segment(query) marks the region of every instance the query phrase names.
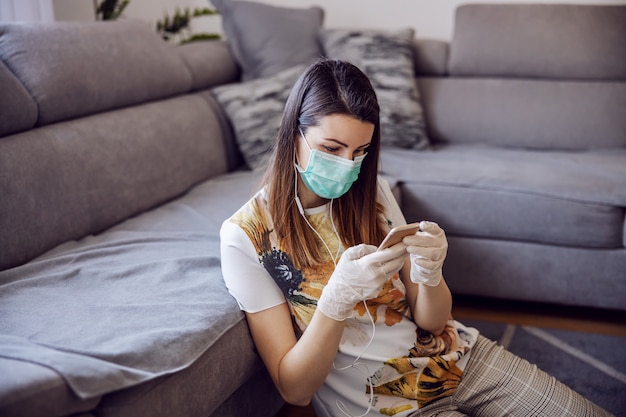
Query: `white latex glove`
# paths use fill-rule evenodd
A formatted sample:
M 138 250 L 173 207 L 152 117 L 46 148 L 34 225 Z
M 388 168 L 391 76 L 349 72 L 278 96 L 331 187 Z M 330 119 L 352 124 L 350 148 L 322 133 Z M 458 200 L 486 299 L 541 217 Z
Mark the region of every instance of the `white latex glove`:
M 426 221 L 420 222 L 420 231 L 413 235 L 405 237 L 403 241 L 407 246 L 406 250 L 410 253 L 411 263 L 410 277 L 412 282 L 429 286 L 438 286 L 442 278 L 442 268 L 447 253 L 448 243 L 444 231 L 439 227 L 437 223 Z
M 324 314 L 330 318 L 341 321 L 353 316 L 353 311 L 356 304 L 364 300 L 377 296 L 381 290 L 384 283 L 402 267 L 406 253 L 406 245 L 401 242 L 391 247 L 377 252 L 375 246 L 363 244 L 348 248 L 342 255 L 322 294 L 317 304 L 317 308 Z

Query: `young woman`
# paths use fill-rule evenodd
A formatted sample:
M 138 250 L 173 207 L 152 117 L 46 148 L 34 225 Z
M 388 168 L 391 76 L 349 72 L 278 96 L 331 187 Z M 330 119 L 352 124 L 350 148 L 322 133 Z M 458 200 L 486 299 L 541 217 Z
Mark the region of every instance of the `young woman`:
M 319 417 L 371 415 L 404 416 L 605 416 L 609 414 L 543 372 L 451 318 L 451 296 L 441 272 L 447 249 L 446 235 L 437 224 L 422 220 L 419 231 L 387 249 L 376 250 L 390 228 L 406 223 L 386 181 L 377 176 L 380 145 L 379 108 L 374 90 L 366 76 L 352 64 L 334 60 L 320 60 L 300 75 L 287 100 L 275 150 L 262 190 L 223 224 L 221 232 L 222 268 L 227 287 L 245 313 L 254 342 L 279 392 L 287 402 L 298 406 L 313 403 Z

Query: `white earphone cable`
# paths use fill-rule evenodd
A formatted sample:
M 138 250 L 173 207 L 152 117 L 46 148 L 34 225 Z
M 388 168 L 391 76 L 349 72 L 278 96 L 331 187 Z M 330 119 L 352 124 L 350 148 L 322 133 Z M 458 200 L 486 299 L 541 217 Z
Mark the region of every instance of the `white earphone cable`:
M 341 400 L 337 399 L 336 401 L 336 405 L 341 412 L 348 417 L 364 417 L 370 412 L 374 404 L 374 390 L 373 383 L 371 379 L 371 372 L 365 363 L 359 362 L 362 355 L 367 351 L 374 339 L 376 329 L 375 322 L 367 306 L 366 300 L 362 301 L 369 318 L 372 328 L 372 334 L 369 341 L 365 347 L 354 360 L 351 364 L 337 369 L 333 361 L 333 366 L 336 370 L 341 371 L 353 368 L 358 370 L 361 374 L 365 376 L 369 387 L 369 395 L 368 406 L 364 413 L 358 416 L 354 416 L 350 414 L 345 405 Z
M 368 406 L 365 412 L 358 416 L 354 416 L 350 414 L 345 405 L 341 400 L 336 400 L 336 405 L 341 412 L 348 417 L 364 417 L 371 411 L 374 403 L 374 393 L 373 384 L 370 376 L 371 372 L 365 364 L 359 361 L 362 356 L 370 346 L 374 339 L 376 330 L 376 325 L 367 305 L 366 300 L 362 301 L 372 326 L 372 334 L 369 341 L 361 352 L 357 356 L 351 364 L 337 369 L 333 361 L 333 368 L 338 371 L 343 371 L 352 368 L 356 369 L 365 376 L 369 387 L 369 397 Z M 337 262 L 342 244 L 340 237 L 334 223 L 332 207 L 334 199 L 330 200 L 330 219 L 332 228 L 337 237 L 337 252 L 334 256 L 328 245 L 324 240 L 321 235 L 311 224 L 307 218 L 298 195 L 298 191 L 297 170 L 295 170 L 295 201 L 301 215 L 311 230 L 314 232 L 324 245 L 328 252 L 334 265 L 337 266 Z

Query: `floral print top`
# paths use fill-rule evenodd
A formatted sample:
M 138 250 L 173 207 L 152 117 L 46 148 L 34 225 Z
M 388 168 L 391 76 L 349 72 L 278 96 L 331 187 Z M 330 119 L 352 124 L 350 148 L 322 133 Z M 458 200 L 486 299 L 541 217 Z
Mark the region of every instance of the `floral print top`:
M 385 285 L 376 298 L 355 305 L 355 317 L 345 320 L 344 332 L 334 364 L 326 381 L 316 394 L 329 414 L 335 416 L 345 416 L 340 407 L 354 415 L 360 415 L 371 405 L 380 415 L 405 416 L 439 399 L 453 394 L 461 380 L 462 372 L 478 334 L 476 329 L 466 327 L 451 318 L 442 334 L 437 336 L 419 328 L 412 319 L 404 285 L 396 273 Z M 304 214 L 325 242 L 318 242 L 323 253 L 329 254 L 323 264 L 312 268 L 295 269 L 289 254 L 284 252 L 277 242 L 267 207 L 265 190 L 261 190 L 254 197 L 223 224 L 221 232 L 222 268 L 227 287 L 244 311 L 255 312 L 288 302 L 296 335 L 300 336 L 310 322 L 323 288 L 335 268 L 330 251 L 334 255 L 344 251 L 330 221 L 329 205 L 306 210 Z M 386 208 L 386 215 L 390 226 L 404 225 L 405 221 L 386 181 L 379 178 L 379 198 Z

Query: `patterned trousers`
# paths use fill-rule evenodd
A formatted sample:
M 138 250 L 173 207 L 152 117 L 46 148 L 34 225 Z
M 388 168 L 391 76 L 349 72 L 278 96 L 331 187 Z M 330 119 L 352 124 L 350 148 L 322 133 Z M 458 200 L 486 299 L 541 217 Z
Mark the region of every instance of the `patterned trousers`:
M 459 417 L 463 416 L 484 417 L 512 416 L 519 417 L 581 417 L 612 416 L 612 414 L 602 409 L 527 361 L 518 357 L 489 339 L 480 336 L 473 349 L 459 386 L 454 395 L 431 404 L 412 414 L 411 417 L 427 416 L 432 417 Z

